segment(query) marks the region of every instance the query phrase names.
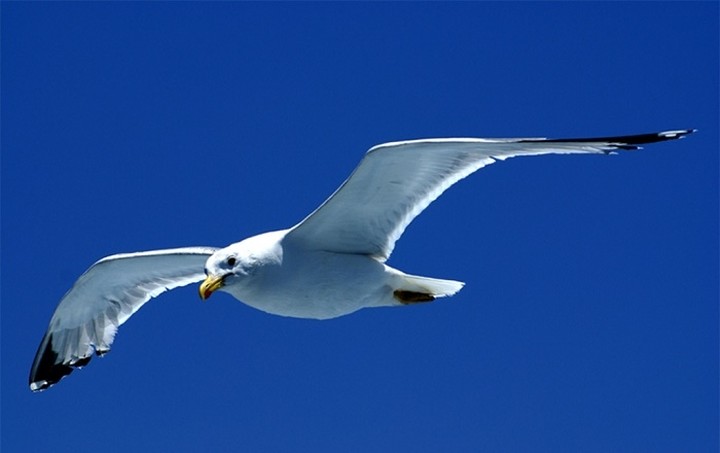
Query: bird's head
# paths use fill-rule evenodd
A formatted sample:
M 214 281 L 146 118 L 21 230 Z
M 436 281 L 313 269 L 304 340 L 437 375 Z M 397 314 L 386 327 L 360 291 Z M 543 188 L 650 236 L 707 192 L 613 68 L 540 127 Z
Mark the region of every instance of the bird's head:
M 208 258 L 205 267 L 206 279 L 200 284 L 199 291 L 201 299 L 205 300 L 217 290 L 222 290 L 232 293 L 239 299 L 251 284 L 252 277 L 261 269 L 267 266 L 278 265 L 282 263 L 282 247 L 280 243 L 285 231 L 261 234 L 244 240 L 217 251 Z
M 221 290 L 226 286 L 235 283 L 250 273 L 252 264 L 248 258 L 247 254 L 243 254 L 241 249 L 237 248 L 238 244 L 233 245 L 217 251 L 207 259 L 205 267 L 206 279 L 199 285 L 199 294 L 202 300 L 206 300 L 214 291 Z
M 229 283 L 229 281 L 237 276 L 245 274 L 241 261 L 236 253 L 228 247 L 227 247 L 212 254 L 205 264 L 205 272 L 206 278 L 200 285 L 200 298 L 204 300 L 211 296 L 214 292 L 219 290 Z

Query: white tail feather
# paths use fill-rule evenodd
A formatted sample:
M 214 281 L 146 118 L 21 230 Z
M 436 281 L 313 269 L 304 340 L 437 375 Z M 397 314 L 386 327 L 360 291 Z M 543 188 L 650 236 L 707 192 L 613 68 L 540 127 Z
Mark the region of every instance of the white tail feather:
M 403 286 L 397 289 L 408 291 L 430 294 L 435 297 L 445 297 L 454 295 L 464 286 L 464 282 L 409 275 L 403 275 Z

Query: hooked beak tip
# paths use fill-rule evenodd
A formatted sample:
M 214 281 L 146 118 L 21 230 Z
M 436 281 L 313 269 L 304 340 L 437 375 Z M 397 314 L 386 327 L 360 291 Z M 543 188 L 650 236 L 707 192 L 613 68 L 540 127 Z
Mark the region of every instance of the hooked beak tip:
M 223 286 L 224 276 L 218 276 L 210 275 L 199 285 L 199 294 L 200 298 L 204 301 L 208 299 L 212 294 Z

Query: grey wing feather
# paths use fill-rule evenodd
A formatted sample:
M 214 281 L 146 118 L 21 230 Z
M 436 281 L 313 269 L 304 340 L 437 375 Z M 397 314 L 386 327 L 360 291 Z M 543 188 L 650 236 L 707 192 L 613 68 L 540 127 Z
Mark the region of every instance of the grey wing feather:
M 109 350 L 118 327 L 150 299 L 168 290 L 202 280 L 204 276 L 204 265 L 207 259 L 216 249 L 207 247 L 182 248 L 114 255 L 101 259 L 90 267 L 64 296 L 57 307 L 35 357 L 30 374 L 30 388 L 34 391 L 42 390 L 54 384 L 77 367 L 87 364 L 94 353 L 101 355 Z
M 642 144 L 681 138 L 695 130 L 674 130 L 664 132 L 629 136 L 577 139 L 516 138 L 506 139 L 456 138 L 416 140 L 387 143 L 371 148 L 351 175 L 330 198 L 289 232 L 285 239 L 306 248 L 344 253 L 371 255 L 382 261 L 389 257 L 397 241 L 409 223 L 433 201 L 452 185 L 486 165 L 515 156 L 550 154 L 607 154 L 619 150 L 637 149 Z

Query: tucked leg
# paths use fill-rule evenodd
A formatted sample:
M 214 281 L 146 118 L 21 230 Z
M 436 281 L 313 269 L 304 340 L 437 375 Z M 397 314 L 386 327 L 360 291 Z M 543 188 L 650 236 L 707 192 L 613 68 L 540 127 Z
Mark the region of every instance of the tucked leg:
M 393 293 L 394 297 L 400 302 L 405 305 L 415 303 L 430 302 L 436 299 L 432 294 L 411 291 L 405 290 L 395 290 Z

